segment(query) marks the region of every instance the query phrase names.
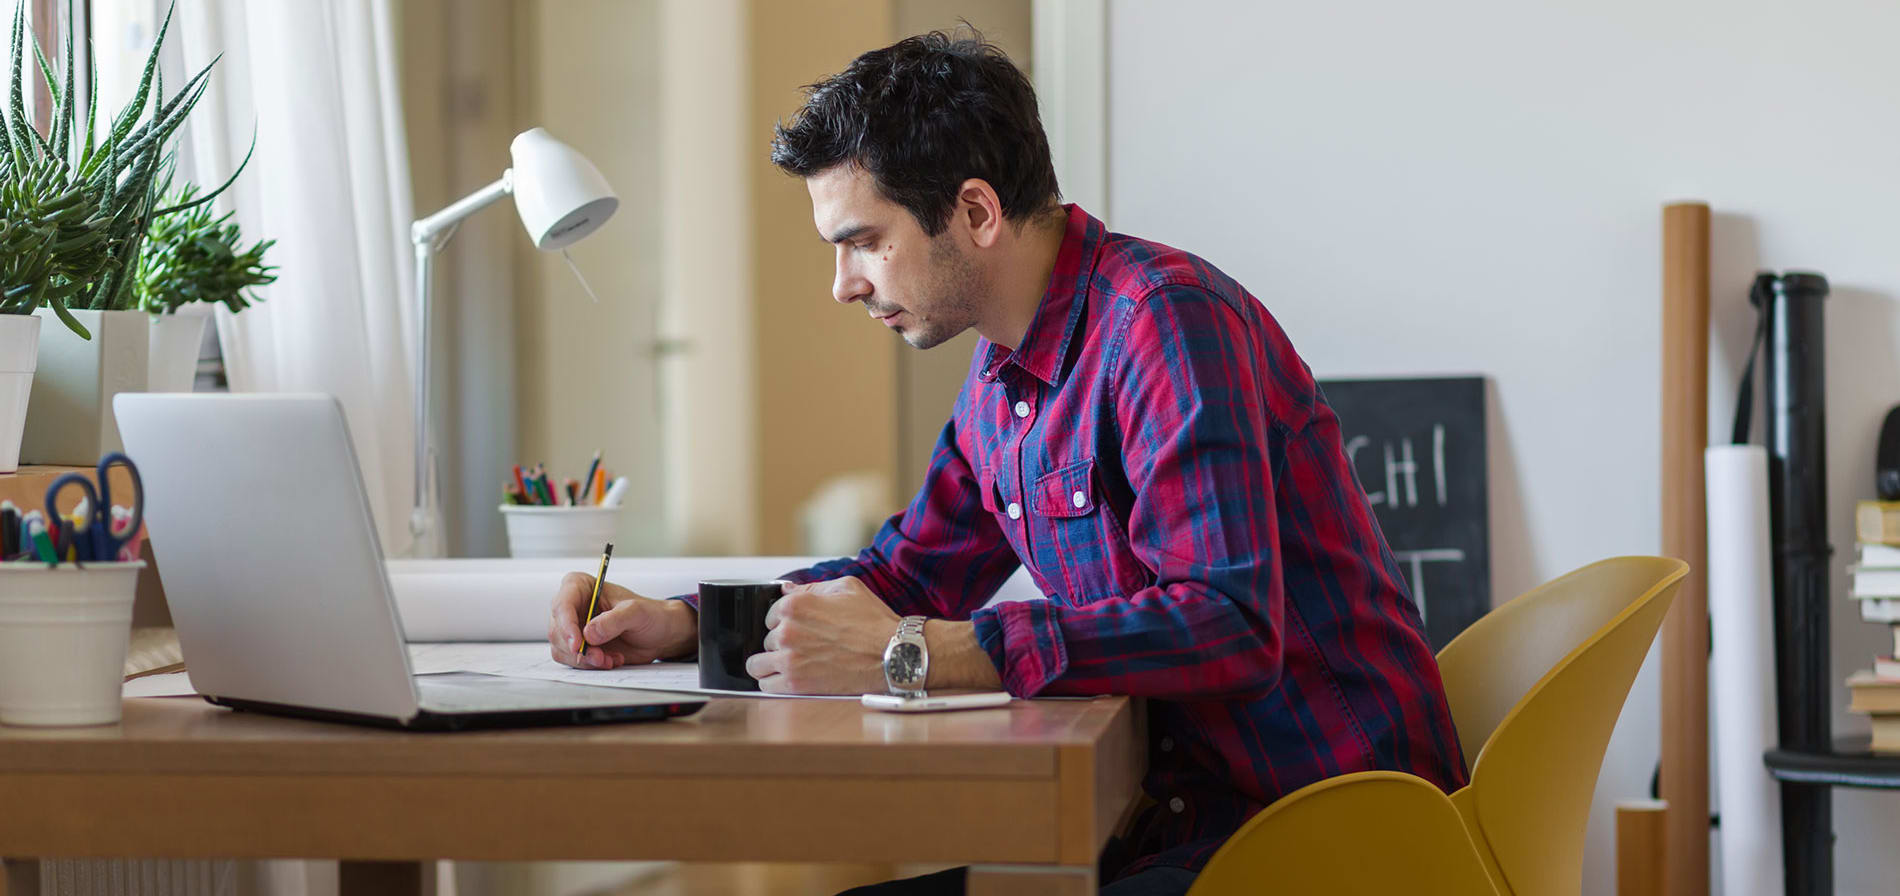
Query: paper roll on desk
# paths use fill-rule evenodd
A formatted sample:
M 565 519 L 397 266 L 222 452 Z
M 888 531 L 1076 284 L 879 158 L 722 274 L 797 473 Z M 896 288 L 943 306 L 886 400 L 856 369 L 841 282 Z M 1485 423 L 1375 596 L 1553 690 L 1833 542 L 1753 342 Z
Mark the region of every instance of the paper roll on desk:
M 391 584 L 406 638 L 411 641 L 540 641 L 547 637 L 550 602 L 563 575 L 573 570 L 590 574 L 599 565 L 599 556 L 567 558 L 393 559 L 388 562 Z M 702 578 L 771 578 L 833 558 L 765 557 L 655 558 L 615 558 L 606 580 L 649 597 L 669 597 L 694 591 Z M 1019 569 L 1002 587 L 992 601 L 1029 599 L 1043 597 L 1024 570 Z
M 1712 631 L 1711 690 L 1716 732 L 1714 739 L 1720 826 L 1722 891 L 1727 896 L 1778 896 L 1784 888 L 1779 787 L 1763 766 L 1762 754 L 1776 743 L 1772 585 L 1767 460 L 1764 448 L 1748 444 L 1711 447 L 1705 453 L 1707 495 L 1709 612 Z

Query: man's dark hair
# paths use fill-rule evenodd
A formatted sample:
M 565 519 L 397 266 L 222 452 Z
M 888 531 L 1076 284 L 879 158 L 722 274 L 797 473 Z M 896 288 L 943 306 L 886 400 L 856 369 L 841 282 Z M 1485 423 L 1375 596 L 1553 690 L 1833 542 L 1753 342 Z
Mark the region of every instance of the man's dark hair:
M 843 72 L 806 87 L 806 103 L 790 122 L 777 124 L 772 149 L 772 163 L 788 173 L 806 178 L 841 164 L 853 164 L 867 172 L 885 197 L 909 210 L 929 236 L 945 230 L 961 184 L 970 177 L 985 180 L 997 191 L 1005 219 L 1020 224 L 1051 208 L 1060 195 L 1032 84 L 1002 51 L 971 29 L 967 37 L 932 31 L 859 56 Z

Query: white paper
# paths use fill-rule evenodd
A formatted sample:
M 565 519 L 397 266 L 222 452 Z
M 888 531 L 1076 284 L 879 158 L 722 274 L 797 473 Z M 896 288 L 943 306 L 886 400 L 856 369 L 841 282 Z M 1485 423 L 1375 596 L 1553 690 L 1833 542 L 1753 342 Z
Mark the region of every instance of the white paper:
M 125 681 L 122 687 L 122 697 L 127 698 L 192 696 L 197 694 L 186 671 L 178 671 L 144 676 Z
M 572 668 L 552 661 L 547 643 L 519 642 L 484 643 L 462 642 L 410 644 L 412 663 L 419 675 L 425 667 L 431 672 L 465 671 L 509 677 L 565 682 L 596 686 L 728 696 L 776 698 L 857 700 L 861 696 L 796 695 L 700 688 L 696 663 L 655 663 L 642 666 L 626 666 L 612 670 L 588 670 Z
M 1714 712 L 1722 886 L 1724 896 L 1778 896 L 1782 892 L 1783 866 L 1778 785 L 1763 766 L 1762 753 L 1776 743 L 1771 556 L 1769 540 L 1768 471 L 1765 450 L 1757 446 L 1713 446 L 1705 453 L 1708 523 L 1708 594 L 1713 643 L 1709 684 Z
M 577 570 L 592 576 L 599 568 L 599 556 L 570 558 L 400 559 L 388 561 L 391 584 L 406 637 L 410 641 L 546 641 L 552 599 L 564 574 Z M 647 597 L 664 598 L 692 592 L 702 578 L 770 578 L 823 561 L 819 558 L 768 557 L 764 558 L 615 558 L 605 579 Z
M 599 567 L 599 556 L 568 558 L 398 559 L 388 561 L 391 584 L 407 641 L 546 641 L 551 601 L 564 574 L 578 570 L 591 576 Z M 811 557 L 731 557 L 723 558 L 614 558 L 605 579 L 647 597 L 664 598 L 693 592 L 701 579 L 769 579 L 831 559 Z M 1018 570 L 990 601 L 1038 599 L 1043 596 L 1025 570 Z

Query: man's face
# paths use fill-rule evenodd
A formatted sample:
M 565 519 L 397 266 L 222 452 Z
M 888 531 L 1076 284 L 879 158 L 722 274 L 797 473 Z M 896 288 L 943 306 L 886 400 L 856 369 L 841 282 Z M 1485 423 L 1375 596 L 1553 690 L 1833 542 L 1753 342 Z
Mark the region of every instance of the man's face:
M 929 237 L 908 210 L 880 195 L 871 176 L 852 165 L 839 165 L 805 179 L 814 208 L 814 222 L 821 237 L 835 245 L 834 298 L 841 303 L 862 302 L 870 316 L 896 331 L 914 348 L 929 349 L 975 325 L 983 296 L 988 293 L 979 269 L 962 240 L 955 221 L 939 236 Z

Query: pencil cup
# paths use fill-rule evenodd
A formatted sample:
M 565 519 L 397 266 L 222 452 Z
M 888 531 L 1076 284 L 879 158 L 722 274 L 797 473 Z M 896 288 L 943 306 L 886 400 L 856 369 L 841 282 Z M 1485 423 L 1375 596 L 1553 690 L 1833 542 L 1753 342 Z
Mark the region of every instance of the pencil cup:
M 542 506 L 502 505 L 500 509 L 504 517 L 510 552 L 512 557 L 575 557 L 598 556 L 604 544 L 613 539 L 620 506 Z
M 53 566 L 36 563 L 0 563 L 0 723 L 29 726 L 68 726 L 112 724 L 120 721 L 122 685 L 137 577 L 143 561 Z

